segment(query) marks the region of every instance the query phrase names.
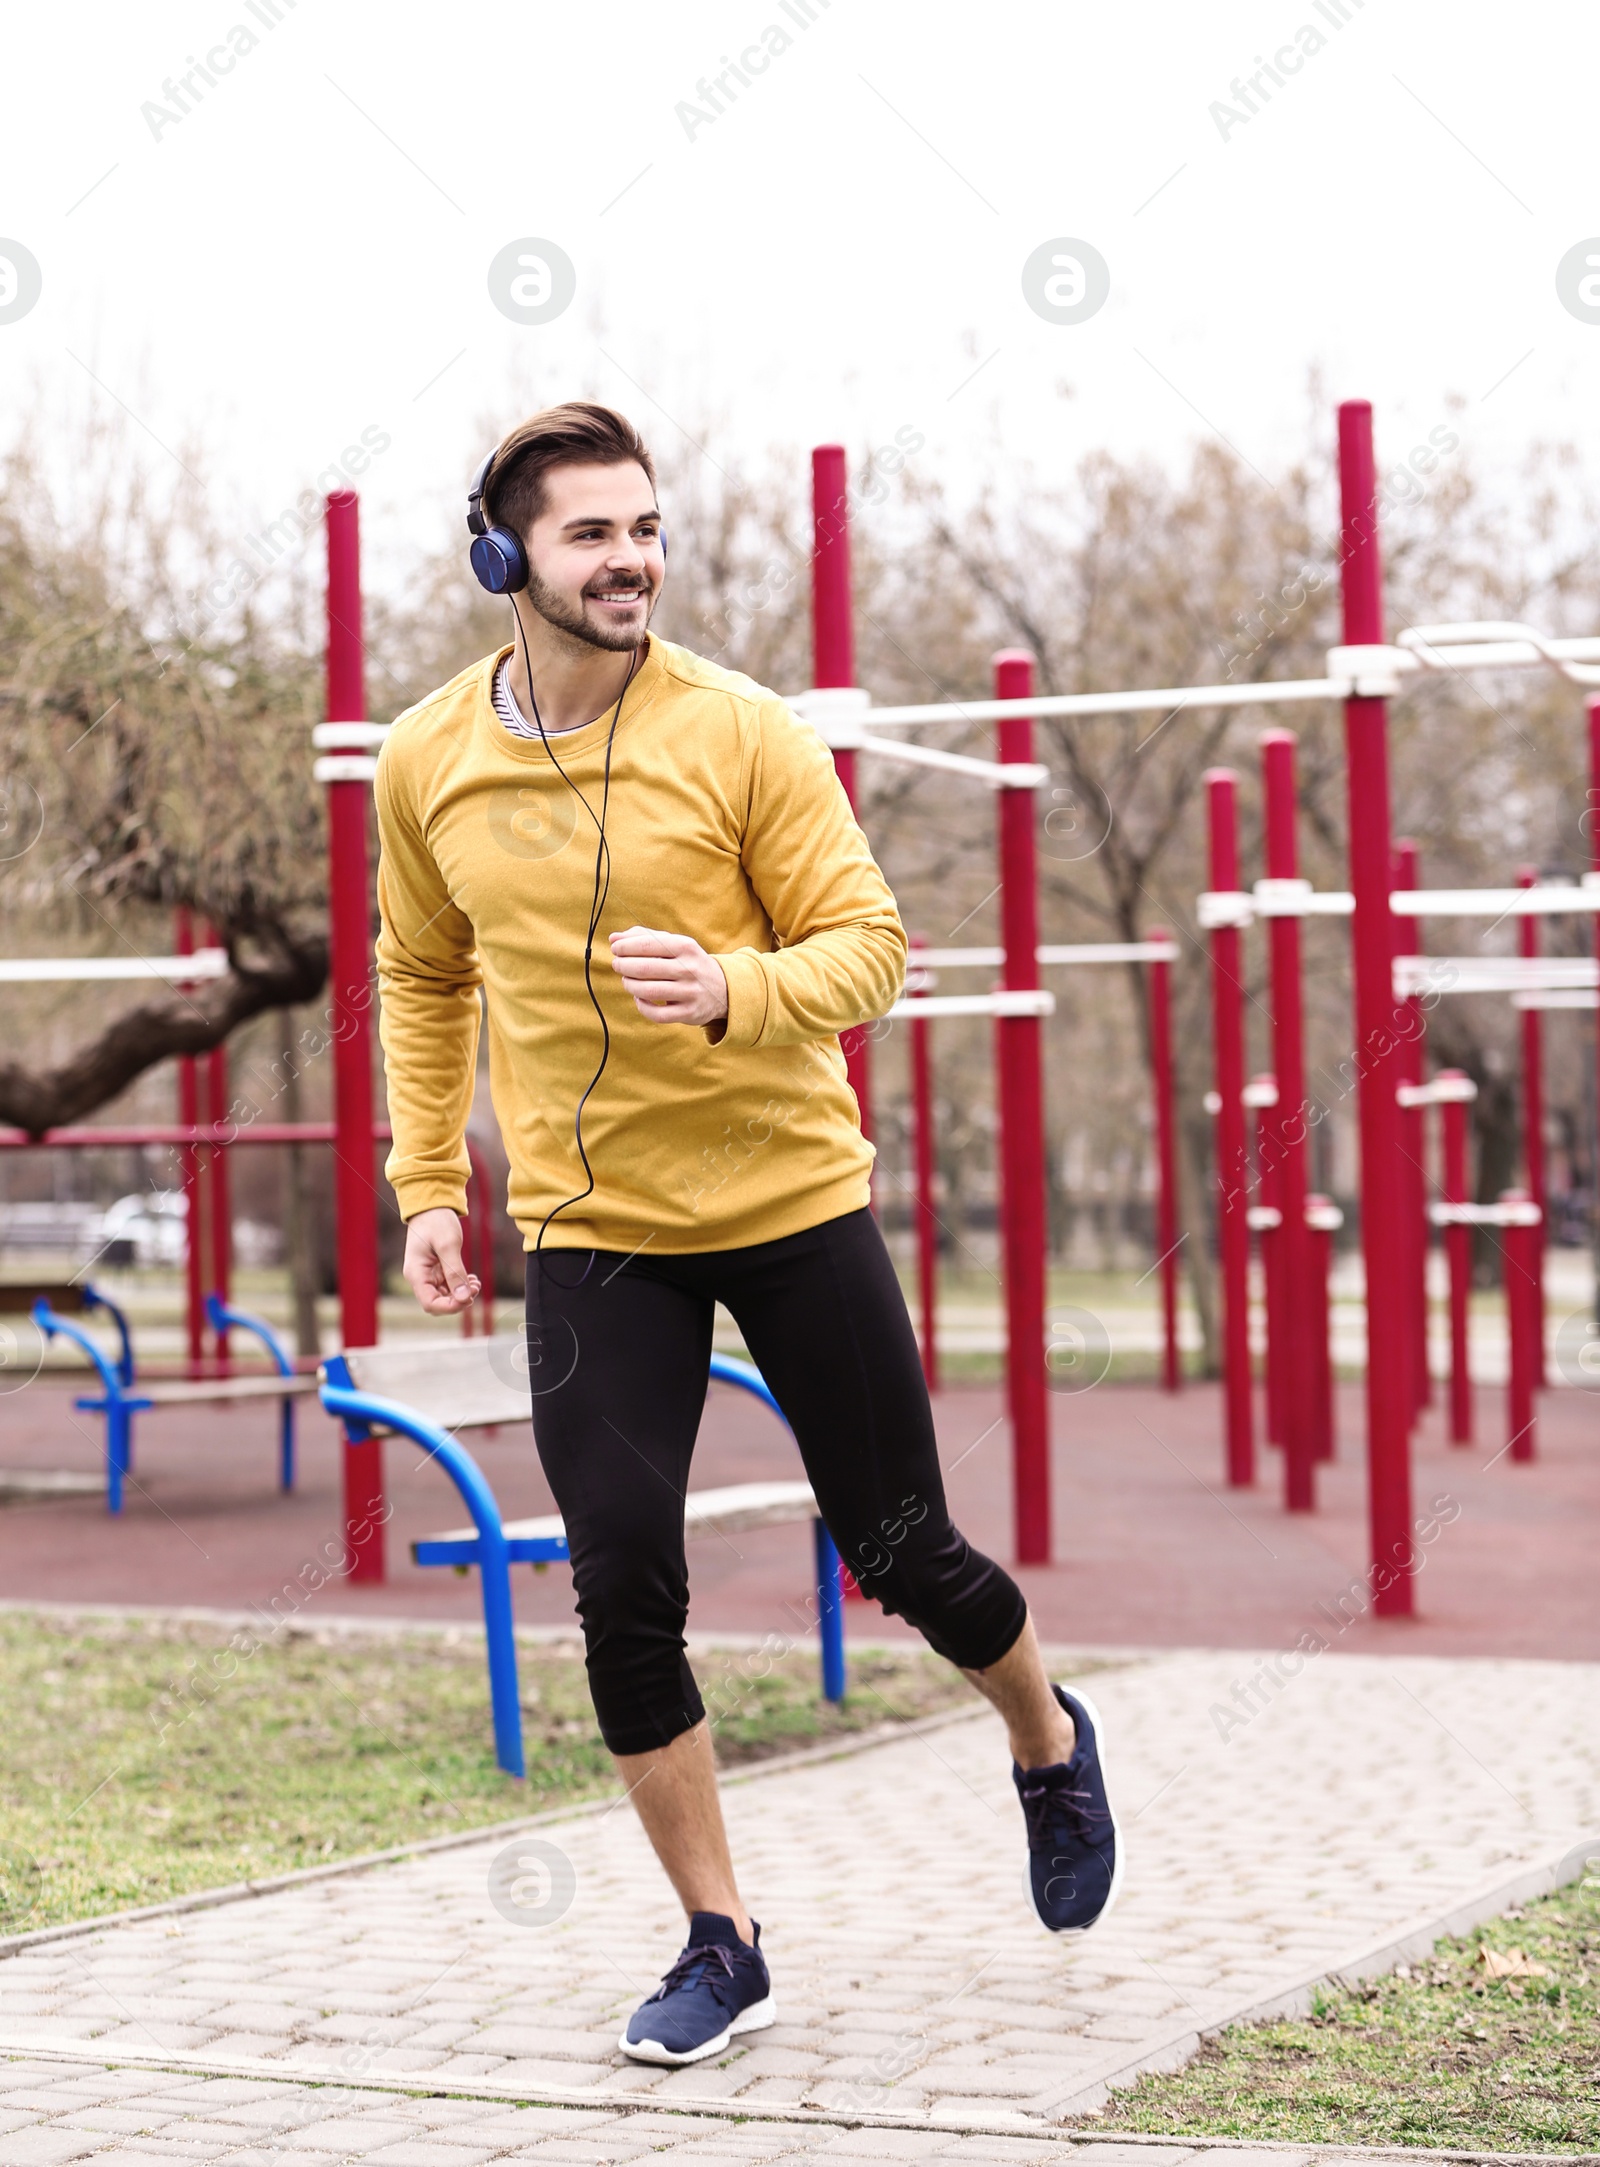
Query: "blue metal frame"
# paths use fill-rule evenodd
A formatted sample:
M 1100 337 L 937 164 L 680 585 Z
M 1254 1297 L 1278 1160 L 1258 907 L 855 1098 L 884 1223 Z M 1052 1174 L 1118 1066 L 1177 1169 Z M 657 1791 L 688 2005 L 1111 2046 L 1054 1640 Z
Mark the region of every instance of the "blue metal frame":
M 102 1396 L 75 1399 L 74 1408 L 105 1416 L 105 1456 L 108 1511 L 115 1515 L 122 1511 L 124 1482 L 132 1460 L 132 1415 L 153 1404 L 133 1391 L 136 1376 L 128 1324 L 122 1311 L 90 1286 L 81 1289 L 85 1308 L 104 1308 L 114 1319 L 120 1337 L 120 1355 L 112 1361 L 84 1329 L 56 1313 L 43 1296 L 34 1302 L 31 1319 L 48 1340 L 59 1335 L 78 1347 L 98 1374 L 102 1387 Z
M 82 1328 L 58 1314 L 42 1296 L 33 1304 L 32 1319 L 47 1339 L 59 1335 L 79 1348 L 101 1379 L 101 1396 L 75 1399 L 75 1409 L 103 1415 L 105 1419 L 105 1451 L 108 1512 L 118 1516 L 123 1508 L 125 1482 L 133 1461 L 133 1415 L 156 1404 L 136 1390 L 136 1367 L 128 1320 L 121 1308 L 87 1283 L 80 1290 L 85 1309 L 103 1309 L 113 1320 L 119 1337 L 119 1353 L 113 1361 Z M 278 1337 L 263 1320 L 227 1306 L 214 1293 L 205 1297 L 206 1316 L 216 1331 L 226 1326 L 250 1332 L 264 1343 L 279 1375 L 293 1377 L 294 1366 Z M 279 1477 L 281 1490 L 292 1491 L 295 1477 L 294 1401 L 286 1396 L 280 1403 Z
M 478 1532 L 470 1542 L 428 1546 L 449 1554 L 425 1562 L 478 1564 L 485 1626 L 491 1702 L 498 1765 L 516 1779 L 525 1776 L 509 1566 L 512 1552 L 495 1497 L 473 1457 L 452 1435 L 401 1404 L 355 1388 L 342 1353 L 324 1361 L 320 1397 L 325 1410 L 342 1421 L 349 1444 L 367 1441 L 375 1424 L 405 1436 L 436 1458 L 455 1484 Z M 546 1549 L 545 1555 L 567 1555 L 565 1540 Z M 531 1545 L 519 1544 L 519 1554 L 528 1555 Z
M 545 1563 L 569 1558 L 566 1537 L 507 1537 L 494 1493 L 470 1452 L 451 1434 L 400 1403 L 356 1388 L 342 1353 L 324 1360 L 320 1396 L 323 1407 L 342 1422 L 348 1444 L 364 1443 L 377 1425 L 405 1436 L 436 1459 L 455 1484 L 477 1530 L 470 1538 L 423 1540 L 412 1546 L 418 1566 L 479 1567 L 492 1712 L 498 1766 L 516 1779 L 525 1776 L 510 1570 L 512 1562 Z M 840 1560 L 821 1518 L 813 1523 L 823 1696 L 832 1702 L 843 1700 L 846 1686 Z M 782 1411 L 754 1365 L 713 1354 L 710 1377 L 742 1388 L 761 1400 L 783 1421 Z
M 229 1328 L 245 1331 L 257 1337 L 265 1347 L 279 1375 L 292 1378 L 296 1371 L 284 1345 L 265 1320 L 226 1304 L 216 1292 L 205 1296 L 204 1308 L 207 1319 L 217 1334 Z M 280 1402 L 279 1479 L 280 1491 L 292 1492 L 295 1486 L 296 1458 L 295 1408 L 293 1399 L 286 1395 Z

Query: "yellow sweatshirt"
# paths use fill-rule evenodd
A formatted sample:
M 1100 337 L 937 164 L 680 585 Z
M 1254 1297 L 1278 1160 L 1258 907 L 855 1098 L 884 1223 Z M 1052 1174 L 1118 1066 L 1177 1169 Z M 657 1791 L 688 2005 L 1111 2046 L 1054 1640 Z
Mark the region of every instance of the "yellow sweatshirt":
M 609 816 L 610 890 L 595 936 L 591 980 L 611 1031 L 610 1060 L 582 1115 L 595 1192 L 551 1221 L 544 1245 L 669 1253 L 739 1247 L 796 1232 L 867 1204 L 873 1149 L 863 1136 L 837 1033 L 888 1010 L 902 988 L 906 942 L 895 904 L 816 731 L 754 682 L 654 638 L 624 701 L 613 744 Z M 482 997 L 489 1021 L 491 1094 L 510 1161 L 509 1207 L 530 1249 L 547 1214 L 586 1187 L 573 1118 L 601 1056 L 601 1026 L 584 985 L 583 946 L 594 883 L 597 824 L 540 745 L 508 734 L 492 708 L 492 655 L 398 718 L 378 759 L 381 1032 L 394 1146 L 386 1167 L 404 1218 L 438 1205 L 464 1212 L 469 1165 L 463 1140 L 472 1094 Z M 636 924 L 692 936 L 721 964 L 730 994 L 725 1031 L 652 1023 L 640 1016 L 611 966 L 606 935 Z M 551 740 L 557 759 L 598 815 L 610 713 Z

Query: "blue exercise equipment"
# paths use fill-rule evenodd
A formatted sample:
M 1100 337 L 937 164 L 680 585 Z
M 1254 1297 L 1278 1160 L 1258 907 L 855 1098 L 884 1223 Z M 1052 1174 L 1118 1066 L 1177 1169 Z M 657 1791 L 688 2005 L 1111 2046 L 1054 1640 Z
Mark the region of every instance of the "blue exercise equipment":
M 279 1489 L 292 1492 L 295 1479 L 295 1431 L 293 1399 L 278 1380 L 286 1380 L 292 1393 L 312 1390 L 312 1380 L 299 1375 L 278 1336 L 264 1320 L 227 1305 L 214 1293 L 206 1296 L 205 1311 L 215 1331 L 227 1328 L 247 1332 L 261 1340 L 274 1364 L 276 1378 L 248 1377 L 204 1380 L 161 1380 L 139 1385 L 128 1319 L 120 1307 L 86 1283 L 78 1291 L 83 1310 L 104 1309 L 117 1328 L 120 1350 L 115 1360 L 80 1326 L 73 1323 L 41 1296 L 29 1312 L 45 1339 L 60 1337 L 79 1348 L 100 1378 L 100 1394 L 74 1399 L 74 1408 L 104 1417 L 107 1506 L 113 1516 L 122 1512 L 125 1481 L 133 1465 L 133 1416 L 161 1405 L 193 1405 L 278 1396 L 281 1401 Z
M 516 1779 L 526 1776 L 509 1567 L 514 1563 L 544 1564 L 569 1558 L 566 1535 L 508 1535 L 494 1494 L 472 1455 L 451 1432 L 404 1404 L 356 1386 L 344 1353 L 328 1357 L 322 1366 L 321 1403 L 342 1422 L 348 1444 L 366 1442 L 376 1430 L 402 1434 L 436 1459 L 454 1483 L 473 1522 L 474 1535 L 420 1540 L 412 1548 L 417 1565 L 478 1566 L 483 1607 L 491 1705 L 498 1766 Z M 823 1697 L 836 1703 L 844 1698 L 846 1683 L 840 1560 L 829 1533 L 818 1517 L 814 1532 Z M 713 1354 L 710 1378 L 737 1386 L 763 1401 L 783 1421 L 782 1413 L 758 1370 L 749 1363 Z

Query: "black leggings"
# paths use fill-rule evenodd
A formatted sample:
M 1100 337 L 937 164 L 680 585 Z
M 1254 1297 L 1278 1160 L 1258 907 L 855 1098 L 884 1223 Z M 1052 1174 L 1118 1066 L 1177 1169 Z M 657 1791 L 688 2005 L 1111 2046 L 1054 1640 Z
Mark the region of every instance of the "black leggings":
M 625 1755 L 663 1746 L 699 1721 L 705 1710 L 684 1654 L 688 1593 L 682 1507 L 707 1387 L 715 1302 L 725 1303 L 793 1431 L 825 1524 L 867 1593 L 915 1626 L 938 1653 L 965 1669 L 985 1669 L 1009 1650 L 1025 1623 L 1025 1598 L 1005 1570 L 969 1546 L 948 1517 L 930 1407 L 909 1316 L 877 1225 L 865 1208 L 794 1235 L 739 1249 L 660 1257 L 566 1250 L 527 1260 L 528 1349 L 537 1450 L 567 1530 L 593 1701 L 607 1747 Z

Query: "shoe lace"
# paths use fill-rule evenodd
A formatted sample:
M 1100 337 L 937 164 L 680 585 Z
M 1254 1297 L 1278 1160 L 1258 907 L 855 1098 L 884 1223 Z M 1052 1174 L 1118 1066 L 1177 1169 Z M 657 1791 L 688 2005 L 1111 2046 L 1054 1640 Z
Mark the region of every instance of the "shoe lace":
M 1030 1842 L 1034 1846 L 1063 1841 L 1086 1843 L 1095 1835 L 1097 1822 L 1105 1817 L 1095 1814 L 1090 1791 L 1069 1789 L 1064 1786 L 1023 1782 L 1021 1796 Z
M 687 1946 L 665 1974 L 651 2001 L 661 2001 L 678 1989 L 703 1983 L 709 1985 L 718 2001 L 726 2001 L 719 1989 L 734 1978 L 734 1964 L 730 1952 L 720 1944 L 703 1943 Z

